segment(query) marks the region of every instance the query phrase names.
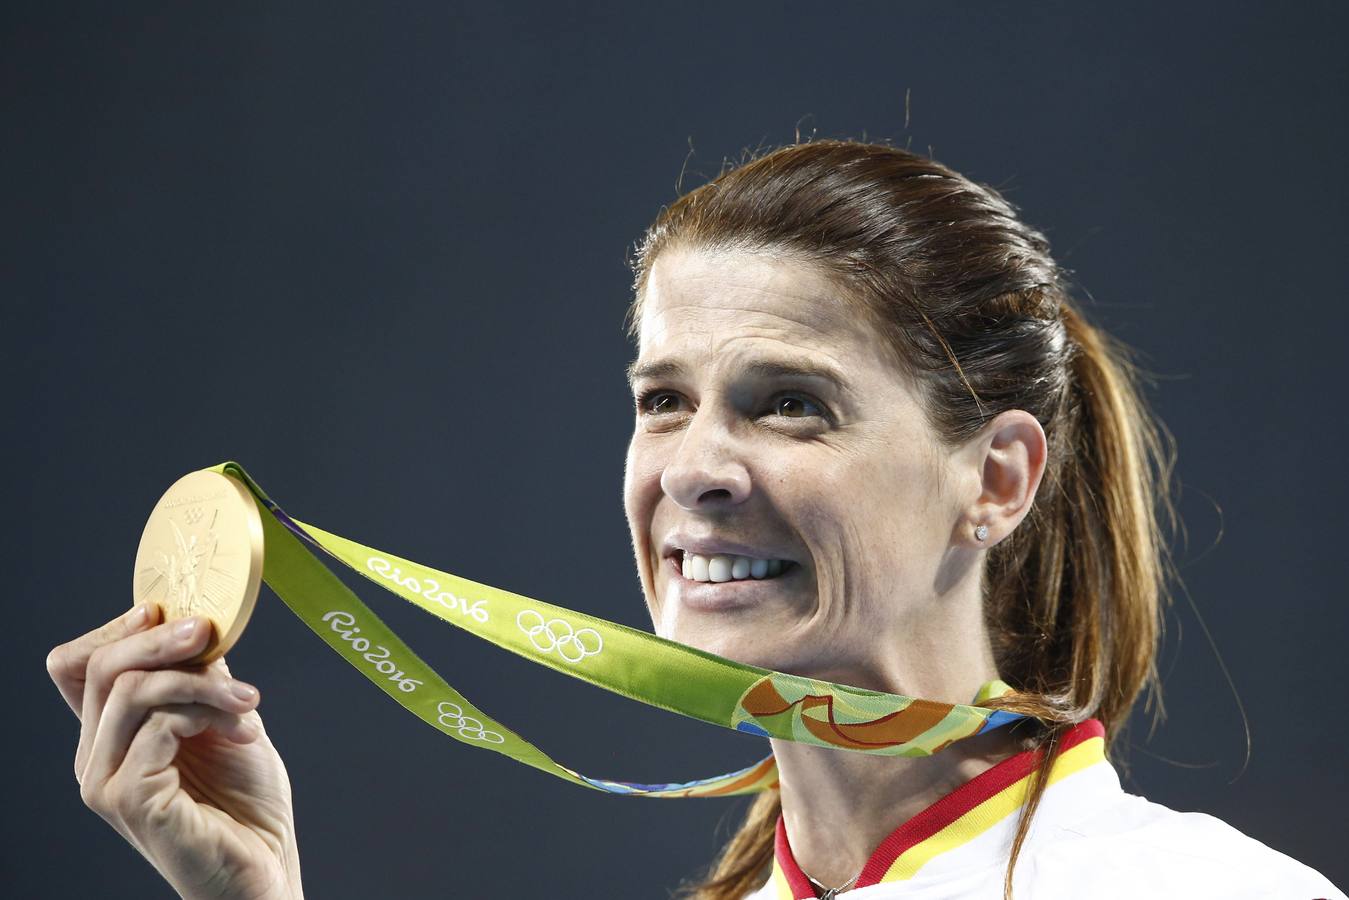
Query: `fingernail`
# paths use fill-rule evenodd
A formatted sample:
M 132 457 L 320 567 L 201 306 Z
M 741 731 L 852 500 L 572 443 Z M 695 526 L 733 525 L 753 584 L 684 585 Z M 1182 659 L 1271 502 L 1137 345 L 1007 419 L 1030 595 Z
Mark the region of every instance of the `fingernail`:
M 183 639 L 191 637 L 195 632 L 199 619 L 196 617 L 191 617 L 177 622 L 173 627 L 173 636 Z
M 147 616 L 147 612 L 145 604 L 140 604 L 132 610 L 127 619 L 127 623 L 128 627 L 135 628 L 140 627 L 146 620 Z
M 245 701 L 252 700 L 257 694 L 257 690 L 252 686 L 240 681 L 231 679 L 229 686 L 230 691 L 238 698 Z

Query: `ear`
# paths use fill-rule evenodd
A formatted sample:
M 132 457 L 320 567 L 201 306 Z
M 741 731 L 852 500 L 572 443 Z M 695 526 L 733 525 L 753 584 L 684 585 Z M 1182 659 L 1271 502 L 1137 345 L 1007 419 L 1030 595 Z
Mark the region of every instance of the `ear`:
M 963 520 L 957 524 L 956 541 L 959 545 L 986 550 L 1011 533 L 1029 512 L 1044 473 L 1047 457 L 1047 440 L 1040 424 L 1029 412 L 1017 409 L 1003 412 L 990 421 L 966 446 L 960 455 L 968 468 L 974 499 L 965 506 Z M 975 529 L 980 524 L 988 526 L 985 540 L 976 540 Z

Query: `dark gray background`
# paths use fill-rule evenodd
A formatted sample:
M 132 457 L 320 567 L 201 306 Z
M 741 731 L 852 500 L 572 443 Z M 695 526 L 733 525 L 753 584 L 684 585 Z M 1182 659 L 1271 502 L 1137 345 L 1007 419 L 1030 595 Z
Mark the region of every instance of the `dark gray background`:
M 143 521 L 161 490 L 186 471 L 236 458 L 296 517 L 488 583 L 648 628 L 623 519 L 620 472 L 631 418 L 622 369 L 633 353 L 622 332 L 629 245 L 675 190 L 691 146 L 685 190 L 715 173 L 723 156 L 804 134 L 894 139 L 1001 189 L 1053 242 L 1094 319 L 1141 350 L 1160 382 L 1149 396 L 1178 439 L 1188 545 L 1176 545 L 1190 597 L 1178 597 L 1162 659 L 1171 716 L 1151 738 L 1140 716 L 1125 749 L 1130 789 L 1177 809 L 1206 811 L 1346 884 L 1344 848 L 1344 421 L 1338 400 L 1345 329 L 1346 71 L 1344 4 L 1151 4 L 1115 11 L 1058 6 L 871 4 L 529 4 L 227 4 L 6 5 L 0 59 L 3 112 L 3 300 L 9 465 L 6 789 L 2 870 L 14 896 L 169 896 L 150 866 L 81 803 L 71 769 L 78 728 L 43 669 L 46 652 L 128 606 L 131 563 Z M 249 632 L 230 657 L 235 674 L 262 687 L 261 711 L 292 772 L 306 885 L 311 896 L 658 896 L 707 862 L 744 801 L 661 801 L 604 796 L 446 739 L 385 699 L 265 590 Z M 721 772 L 761 757 L 761 741 L 648 709 L 525 664 L 361 581 L 356 590 L 456 686 L 564 762 L 592 775 L 642 781 L 680 780 Z M 1200 611 L 1236 687 L 1232 689 L 1195 613 Z M 1238 696 L 1250 719 L 1249 765 Z

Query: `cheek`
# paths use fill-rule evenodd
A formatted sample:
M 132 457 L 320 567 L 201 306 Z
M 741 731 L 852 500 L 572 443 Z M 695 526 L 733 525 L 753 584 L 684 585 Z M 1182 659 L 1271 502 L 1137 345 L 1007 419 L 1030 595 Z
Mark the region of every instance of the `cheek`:
M 644 477 L 645 468 L 648 464 L 647 458 L 649 454 L 645 452 L 640 436 L 634 435 L 630 440 L 625 457 L 624 480 L 624 488 L 625 498 L 631 496 L 636 485 L 640 484 Z
M 635 537 L 649 537 L 653 509 L 660 495 L 660 463 L 648 447 L 638 439 L 634 439 L 629 448 L 626 459 L 623 490 L 625 511 L 631 529 Z
M 887 452 L 882 459 L 849 460 L 827 470 L 824 476 L 812 481 L 808 496 L 798 491 L 793 502 L 799 512 L 807 540 L 818 541 L 823 547 L 836 546 L 851 566 L 871 562 L 884 567 L 912 554 L 915 547 L 926 542 L 925 532 L 939 516 L 931 491 L 933 475 L 916 456 L 900 463 L 895 460 L 905 451 L 898 449 Z

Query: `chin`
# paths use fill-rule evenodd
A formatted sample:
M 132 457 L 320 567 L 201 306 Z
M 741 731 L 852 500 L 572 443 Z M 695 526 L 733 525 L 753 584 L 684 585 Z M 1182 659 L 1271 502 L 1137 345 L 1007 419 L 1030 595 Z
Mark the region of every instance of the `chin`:
M 782 660 L 777 658 L 770 648 L 761 647 L 758 639 L 749 639 L 737 630 L 718 623 L 695 624 L 686 622 L 667 630 L 661 629 L 661 636 L 707 653 L 711 653 L 742 664 L 771 669 L 775 669 Z

